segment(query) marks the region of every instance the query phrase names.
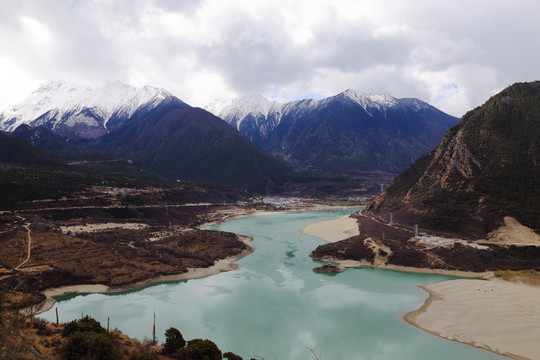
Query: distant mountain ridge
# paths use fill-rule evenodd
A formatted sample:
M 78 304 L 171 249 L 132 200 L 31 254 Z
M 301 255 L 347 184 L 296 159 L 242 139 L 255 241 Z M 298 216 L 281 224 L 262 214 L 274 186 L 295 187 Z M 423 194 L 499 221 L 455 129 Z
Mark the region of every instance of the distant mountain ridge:
M 268 99 L 260 95 L 252 95 L 228 101 L 218 100 L 206 106 L 207 110 L 222 118 L 268 152 L 277 157 L 283 159 L 299 169 L 311 169 L 335 172 L 380 170 L 394 172 L 405 169 L 417 158 L 431 149 L 442 137 L 446 130 L 457 123 L 458 119 L 442 112 L 430 105 L 417 99 L 398 99 L 388 95 L 360 93 L 349 89 L 337 95 L 319 100 L 309 99 L 284 103 Z
M 525 225 L 534 229 L 540 228 L 540 136 L 540 81 L 529 83 L 516 83 L 489 99 L 485 104 L 466 114 L 458 125 L 449 130 L 442 141 L 434 149 L 396 177 L 383 193 L 367 207 L 366 211 L 378 214 L 394 211 L 394 218 L 409 223 L 419 223 L 423 228 L 458 232 L 471 237 L 482 237 L 502 224 L 504 216 L 512 216 Z
M 163 89 L 147 86 L 138 88 L 119 82 L 109 83 L 102 87 L 96 88 L 63 82 L 49 82 L 36 90 L 26 99 L 18 104 L 7 108 L 0 115 L 0 131 L 11 132 L 21 125 L 26 124 L 32 127 L 45 126 L 57 134 L 71 141 L 77 142 L 78 140 L 95 139 L 119 127 L 137 111 L 143 109 L 151 110 L 164 101 L 174 98 L 172 94 Z
M 4 134 L 5 133 L 0 132 L 0 163 L 15 164 L 20 164 L 36 166 L 44 166 L 61 167 L 65 165 L 59 160 L 43 152 L 24 141 L 16 137 Z
M 75 145 L 71 144 L 59 135 L 54 134 L 50 129 L 42 125 L 33 128 L 26 124 L 22 124 L 15 129 L 11 134 L 16 137 L 27 142 L 33 146 L 41 150 L 53 153 L 74 153 L 80 150 Z
M 18 105 L 10 107 L 0 115 L 0 128 L 40 148 L 67 160 L 84 160 L 116 158 L 129 161 L 140 168 L 173 180 L 189 180 L 234 185 L 247 189 L 263 192 L 273 188 L 277 184 L 283 184 L 292 174 L 287 167 L 257 147 L 235 129 L 203 109 L 193 108 L 165 90 L 148 86 L 137 88 L 118 82 L 108 84 L 100 88 L 93 88 L 60 82 L 51 82 L 33 92 L 29 98 Z

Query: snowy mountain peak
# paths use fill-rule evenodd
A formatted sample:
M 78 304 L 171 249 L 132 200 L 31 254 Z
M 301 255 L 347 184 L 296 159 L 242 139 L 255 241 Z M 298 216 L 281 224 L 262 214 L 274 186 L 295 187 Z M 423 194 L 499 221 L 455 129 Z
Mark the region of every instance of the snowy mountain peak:
M 319 100 L 315 99 L 306 99 L 283 103 L 269 99 L 259 94 L 252 94 L 235 99 L 217 100 L 205 107 L 206 110 L 221 118 L 254 141 L 261 143 L 278 127 L 284 118 L 291 119 L 301 118 L 306 114 L 312 113 L 340 104 L 347 106 L 360 106 L 369 116 L 380 119 L 385 118 L 390 109 L 397 111 L 402 108 L 417 111 L 428 109 L 432 107 L 424 102 L 417 99 L 398 99 L 390 95 L 359 92 L 351 89 L 347 89 L 339 94 Z
M 53 81 L 44 84 L 30 94 L 28 98 L 16 105 L 8 107 L 0 114 L 0 130 L 11 132 L 23 123 L 32 126 L 45 125 L 53 130 L 61 124 L 66 128 L 73 128 L 77 125 L 103 129 L 91 136 L 96 136 L 107 131 L 107 123 L 113 116 L 127 118 L 131 116 L 138 109 L 143 106 L 153 108 L 166 99 L 174 98 L 172 94 L 163 89 L 150 86 L 139 88 L 117 81 L 108 83 L 101 87 L 93 88 L 88 86 L 58 81 Z
M 218 99 L 204 107 L 204 109 L 225 120 L 230 123 L 230 119 L 234 117 L 237 118 L 244 118 L 248 115 L 267 117 L 270 112 L 279 110 L 284 104 L 280 103 L 275 100 L 271 100 L 260 94 L 250 94 L 245 96 L 233 99 Z
M 349 99 L 359 104 L 365 109 L 369 107 L 385 108 L 393 106 L 397 104 L 397 99 L 389 95 L 383 94 L 375 94 L 358 92 L 354 90 L 348 89 L 336 96 L 341 96 Z
M 240 98 L 233 102 L 233 106 L 244 111 L 249 113 L 262 114 L 267 114 L 270 110 L 277 102 L 277 101 L 269 99 L 260 94 L 251 94 Z

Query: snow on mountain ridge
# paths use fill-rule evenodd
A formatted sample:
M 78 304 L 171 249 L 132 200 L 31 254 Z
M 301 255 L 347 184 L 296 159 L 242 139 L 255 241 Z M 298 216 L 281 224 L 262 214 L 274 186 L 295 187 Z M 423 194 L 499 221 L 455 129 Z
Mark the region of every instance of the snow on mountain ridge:
M 223 119 L 229 123 L 235 122 L 237 130 L 243 121 L 249 114 L 256 118 L 262 117 L 266 120 L 271 113 L 280 113 L 285 104 L 277 101 L 269 99 L 260 94 L 251 94 L 245 96 L 233 99 L 218 99 L 204 107 L 204 109 Z
M 263 115 L 267 117 L 271 112 L 277 113 L 297 106 L 303 108 L 314 108 L 340 98 L 345 98 L 350 99 L 364 108 L 373 107 L 380 109 L 397 105 L 399 100 L 389 95 L 358 92 L 354 90 L 349 89 L 337 95 L 318 100 L 316 99 L 303 99 L 284 103 L 269 99 L 260 94 L 252 94 L 233 99 L 218 99 L 203 108 L 208 111 L 225 119 L 234 116 L 238 118 L 244 117 L 248 115 Z
M 398 105 L 400 100 L 385 94 L 375 94 L 359 92 L 349 89 L 337 95 L 318 100 L 316 99 L 306 99 L 293 101 L 284 103 L 269 99 L 260 94 L 252 94 L 233 99 L 218 99 L 203 108 L 208 111 L 221 118 L 239 130 L 242 123 L 248 116 L 254 117 L 258 126 L 270 117 L 273 117 L 276 125 L 281 121 L 282 116 L 291 112 L 298 113 L 312 110 L 318 107 L 326 105 L 335 100 L 346 99 L 358 104 L 369 113 L 372 107 L 384 112 L 387 108 Z
M 349 89 L 336 95 L 321 99 L 304 99 L 284 103 L 269 99 L 259 94 L 253 94 L 234 99 L 224 100 L 217 100 L 204 108 L 220 118 L 257 143 L 263 143 L 285 118 L 292 124 L 297 119 L 326 108 L 338 105 L 350 107 L 357 106 L 363 109 L 369 116 L 379 119 L 386 118 L 389 112 L 395 113 L 401 109 L 409 109 L 413 111 L 423 111 L 432 107 L 428 104 L 418 99 L 410 98 L 399 99 L 389 95 L 359 92 Z
M 28 124 L 45 115 L 46 120 L 56 118 L 55 127 L 65 114 L 81 112 L 85 109 L 90 109 L 97 115 L 103 119 L 103 126 L 106 127 L 107 122 L 115 113 L 129 117 L 140 107 L 144 105 L 154 106 L 166 98 L 174 96 L 165 90 L 149 86 L 138 88 L 119 82 L 111 82 L 102 87 L 97 88 L 65 82 L 48 82 L 37 89 L 26 99 L 20 103 L 6 108 L 0 115 L 0 129 L 11 132 L 21 124 Z M 95 120 L 82 116 L 76 116 L 65 125 L 72 125 L 77 122 L 91 122 L 92 127 Z
M 384 113 L 385 113 L 388 108 L 398 105 L 398 99 L 386 94 L 376 94 L 359 92 L 349 89 L 345 91 L 331 98 L 331 99 L 338 98 L 344 98 L 349 99 L 359 105 L 367 112 L 371 115 L 373 115 L 371 111 L 372 109 L 376 109 Z

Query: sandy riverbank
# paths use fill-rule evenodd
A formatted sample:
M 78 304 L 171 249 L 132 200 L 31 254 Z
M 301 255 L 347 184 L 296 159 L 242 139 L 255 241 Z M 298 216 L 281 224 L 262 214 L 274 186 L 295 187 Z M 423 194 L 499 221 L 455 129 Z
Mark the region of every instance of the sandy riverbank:
M 109 294 L 143 288 L 148 286 L 165 282 L 177 281 L 202 278 L 224 272 L 238 269 L 238 265 L 236 261 L 252 253 L 255 249 L 252 242 L 254 238 L 244 235 L 238 235 L 239 239 L 249 247 L 238 255 L 232 256 L 216 261 L 213 266 L 206 268 L 188 268 L 187 273 L 168 275 L 162 275 L 135 283 L 117 287 L 111 287 L 101 284 L 85 284 L 66 286 L 44 290 L 42 293 L 46 296 L 46 300 L 34 307 L 22 310 L 22 313 L 28 314 L 32 313 L 37 314 L 47 311 L 53 307 L 56 302 L 55 298 L 71 294 L 104 293 L 109 293 Z
M 71 294 L 104 293 L 117 293 L 136 289 L 140 289 L 151 285 L 165 282 L 195 279 L 215 275 L 221 272 L 236 270 L 239 266 L 234 262 L 252 253 L 255 249 L 252 242 L 253 238 L 242 235 L 238 235 L 241 240 L 249 247 L 241 254 L 216 261 L 213 266 L 206 268 L 188 268 L 187 273 L 168 275 L 163 275 L 144 280 L 139 282 L 119 287 L 112 287 L 102 284 L 83 284 L 47 289 L 41 292 L 46 296 L 46 300 L 35 306 L 24 309 L 20 312 L 27 314 L 38 314 L 50 310 L 56 302 L 55 298 Z M 296 210 L 278 211 L 258 211 L 247 211 L 241 214 L 226 217 L 223 221 L 228 221 L 239 218 L 253 216 L 257 216 L 286 213 Z M 210 222 L 199 227 L 203 229 L 219 222 Z M 79 228 L 66 230 L 81 230 Z M 103 226 L 98 229 L 103 230 Z M 138 226 L 142 224 L 135 224 Z
M 303 234 L 313 236 L 324 240 L 328 242 L 336 242 L 359 234 L 359 230 L 357 222 L 355 219 L 351 218 L 347 215 L 342 217 L 321 221 L 306 225 L 299 231 Z
M 435 335 L 454 341 L 465 343 L 516 359 L 540 359 L 540 292 L 540 288 L 498 280 L 485 281 L 479 280 L 457 279 L 421 286 L 430 294 L 424 305 L 418 310 L 406 314 L 404 318 L 409 323 Z
M 325 258 L 321 260 L 337 263 L 340 267 L 371 267 L 390 270 L 421 273 L 431 273 L 476 279 L 457 279 L 421 286 L 430 294 L 421 309 L 406 314 L 404 318 L 407 322 L 432 334 L 446 339 L 471 345 L 518 360 L 527 359 L 540 359 L 540 288 L 496 279 L 492 272 L 479 273 L 398 266 L 381 263 L 372 264 L 366 261 L 341 260 Z M 347 223 L 341 224 L 333 219 L 305 226 L 302 232 L 330 241 L 337 241 L 353 235 L 343 236 L 349 228 Z M 507 220 L 503 235 L 508 235 L 516 226 Z M 520 242 L 534 242 L 529 233 L 520 228 L 518 232 L 527 238 Z M 512 238 L 513 243 L 517 239 Z

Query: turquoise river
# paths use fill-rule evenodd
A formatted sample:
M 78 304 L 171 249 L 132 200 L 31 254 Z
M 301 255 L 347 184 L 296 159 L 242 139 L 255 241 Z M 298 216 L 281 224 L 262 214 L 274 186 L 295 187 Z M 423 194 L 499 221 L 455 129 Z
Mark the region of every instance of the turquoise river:
M 469 346 L 436 337 L 407 324 L 402 318 L 405 313 L 420 307 L 428 295 L 416 285 L 446 280 L 450 277 L 364 268 L 351 268 L 337 275 L 315 274 L 311 269 L 320 264 L 309 257 L 309 253 L 324 241 L 298 232 L 306 224 L 343 215 L 346 213 L 301 212 L 248 217 L 222 223 L 211 228 L 254 236 L 255 252 L 239 261 L 240 269 L 200 279 L 159 284 L 135 291 L 111 295 L 93 294 L 63 297 L 57 304 L 61 322 L 66 322 L 87 314 L 106 324 L 109 316 L 110 326 L 138 339 L 151 338 L 154 310 L 156 315 L 156 330 L 158 341 L 164 341 L 164 331 L 170 327 L 178 328 L 186 339 L 207 338 L 215 342 L 222 351 L 232 351 L 247 359 L 258 357 L 268 360 L 307 360 L 315 358 L 309 348 L 322 360 L 369 359 L 377 360 L 462 359 L 505 359 L 500 356 Z M 39 316 L 50 321 L 55 321 L 55 308 Z

